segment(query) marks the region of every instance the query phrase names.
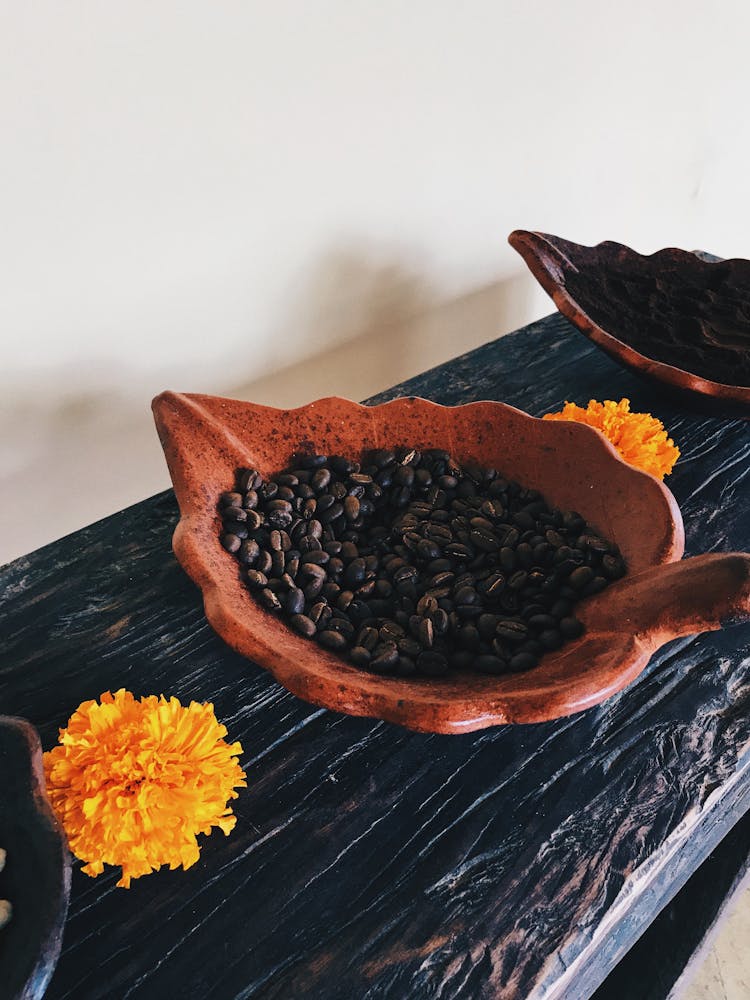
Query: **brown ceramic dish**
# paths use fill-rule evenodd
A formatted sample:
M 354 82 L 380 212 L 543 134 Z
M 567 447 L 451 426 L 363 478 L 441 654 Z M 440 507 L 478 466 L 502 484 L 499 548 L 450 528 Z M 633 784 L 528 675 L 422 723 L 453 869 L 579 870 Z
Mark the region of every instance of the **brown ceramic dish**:
M 153 401 L 154 414 L 182 515 L 172 542 L 179 561 L 202 590 L 208 621 L 228 644 L 270 671 L 287 688 L 306 701 L 351 714 L 377 717 L 426 732 L 458 733 L 507 722 L 534 722 L 571 714 L 601 701 L 634 680 L 657 648 L 673 637 L 719 627 L 724 620 L 746 616 L 750 609 L 750 557 L 743 555 L 708 555 L 679 563 L 684 543 L 681 515 L 672 494 L 658 481 L 624 463 L 600 432 L 576 423 L 541 421 L 502 403 L 484 402 L 446 408 L 418 398 L 403 398 L 371 408 L 338 398 L 324 399 L 290 411 L 214 397 L 164 392 Z M 251 597 L 239 578 L 237 563 L 219 544 L 220 521 L 216 508 L 219 492 L 232 487 L 237 467 L 251 466 L 268 475 L 283 468 L 293 452 L 313 450 L 359 457 L 363 449 L 401 444 L 449 449 L 458 460 L 473 458 L 541 491 L 555 506 L 576 509 L 595 527 L 621 547 L 630 575 L 578 607 L 587 631 L 582 638 L 547 656 L 529 673 L 495 677 L 469 673 L 442 679 L 409 680 L 366 674 L 292 631 Z
M 59 955 L 68 904 L 70 881 L 70 858 L 65 838 L 46 799 L 40 742 L 35 729 L 24 720 L 0 715 L 0 844 L 7 852 L 6 866 L 0 876 L 0 898 L 8 899 L 14 908 L 11 920 L 0 932 L 0 995 L 9 1000 L 36 1000 L 43 996 Z
M 750 411 L 750 261 L 741 259 L 708 261 L 686 250 L 666 249 L 645 257 L 625 246 L 609 241 L 590 248 L 547 234 L 516 229 L 509 237 L 509 243 L 517 250 L 557 307 L 581 332 L 619 362 L 641 374 L 677 389 L 699 394 L 744 411 Z

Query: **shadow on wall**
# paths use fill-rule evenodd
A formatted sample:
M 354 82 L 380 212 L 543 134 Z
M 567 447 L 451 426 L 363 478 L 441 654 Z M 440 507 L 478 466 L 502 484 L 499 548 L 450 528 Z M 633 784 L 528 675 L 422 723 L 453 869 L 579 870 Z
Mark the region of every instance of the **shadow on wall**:
M 404 266 L 389 262 L 380 264 L 355 253 L 338 253 L 327 258 L 315 271 L 305 291 L 297 299 L 289 319 L 278 336 L 278 342 L 305 356 L 296 363 L 283 365 L 283 358 L 289 356 L 289 349 L 279 355 L 280 367 L 272 373 L 240 381 L 222 390 L 223 394 L 276 406 L 296 406 L 326 395 L 341 395 L 357 401 L 474 348 L 530 321 L 535 285 L 527 272 L 520 272 L 449 301 L 441 300 L 424 279 Z
M 294 298 L 294 308 L 275 338 L 278 368 L 252 377 L 252 363 L 234 349 L 230 361 L 223 353 L 212 365 L 141 373 L 118 370 L 113 384 L 111 367 L 87 387 L 76 380 L 76 370 L 52 372 L 48 386 L 40 376 L 32 386 L 19 386 L 0 400 L 0 487 L 7 510 L 28 510 L 27 498 L 37 490 L 41 468 L 46 482 L 55 482 L 55 501 L 42 518 L 0 519 L 0 564 L 166 488 L 169 479 L 148 406 L 151 396 L 165 388 L 232 396 L 283 407 L 295 406 L 326 395 L 339 395 L 359 400 L 495 338 L 535 318 L 534 281 L 526 272 L 517 274 L 450 301 L 442 301 L 420 276 L 402 265 L 341 252 L 326 259 Z M 232 382 L 226 372 L 249 372 Z M 291 354 L 301 360 L 284 365 Z

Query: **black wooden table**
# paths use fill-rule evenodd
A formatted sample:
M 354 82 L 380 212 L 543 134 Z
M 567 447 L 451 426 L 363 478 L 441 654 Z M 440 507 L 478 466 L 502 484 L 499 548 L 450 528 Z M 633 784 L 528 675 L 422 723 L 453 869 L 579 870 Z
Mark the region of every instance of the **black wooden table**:
M 76 868 L 63 951 L 47 995 L 51 998 L 378 998 L 587 997 L 750 805 L 750 628 L 745 626 L 677 641 L 662 650 L 635 684 L 609 701 L 574 717 L 540 725 L 499 728 L 461 736 L 423 736 L 380 722 L 342 716 L 304 704 L 222 644 L 205 623 L 199 594 L 171 555 L 171 535 L 178 515 L 172 493 L 164 493 L 16 561 L 1 571 L 0 711 L 27 717 L 37 726 L 47 749 L 78 703 L 119 687 L 213 702 L 232 739 L 241 739 L 249 784 L 236 803 L 237 829 L 226 839 L 218 832 L 206 840 L 200 862 L 188 872 L 164 872 L 137 880 L 130 891 L 115 888 L 116 871 L 91 881 Z M 693 413 L 621 370 L 555 315 L 383 393 L 375 401 L 415 393 L 449 405 L 487 398 L 505 400 L 539 416 L 572 400 L 630 397 L 634 408 L 661 416 L 683 452 L 669 483 L 684 513 L 688 553 L 750 549 L 750 424 Z

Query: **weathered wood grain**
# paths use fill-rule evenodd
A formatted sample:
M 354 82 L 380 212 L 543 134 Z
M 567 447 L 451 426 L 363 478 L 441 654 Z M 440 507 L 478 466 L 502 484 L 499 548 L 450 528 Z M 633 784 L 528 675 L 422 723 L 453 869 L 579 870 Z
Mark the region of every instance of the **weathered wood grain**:
M 586 997 L 750 804 L 750 627 L 741 627 L 677 641 L 661 651 L 635 685 L 595 709 L 558 722 L 447 737 L 414 734 L 383 723 L 335 715 L 300 702 L 222 644 L 205 623 L 198 593 L 171 556 L 170 537 L 178 514 L 171 494 L 162 494 L 37 552 L 0 570 L 0 712 L 27 716 L 39 729 L 46 748 L 79 702 L 118 687 L 213 701 L 232 738 L 242 740 L 249 787 L 237 801 L 238 826 L 232 836 L 212 835 L 194 869 L 142 878 L 128 891 L 115 889 L 116 873 L 91 880 L 74 871 L 70 916 L 49 998 L 369 998 Z M 685 411 L 617 367 L 555 315 L 380 395 L 419 394 L 446 404 L 493 397 L 540 415 L 566 401 L 630 396 L 634 408 L 654 411 L 670 428 L 684 455 L 669 483 L 683 509 L 689 553 L 750 548 L 750 424 Z

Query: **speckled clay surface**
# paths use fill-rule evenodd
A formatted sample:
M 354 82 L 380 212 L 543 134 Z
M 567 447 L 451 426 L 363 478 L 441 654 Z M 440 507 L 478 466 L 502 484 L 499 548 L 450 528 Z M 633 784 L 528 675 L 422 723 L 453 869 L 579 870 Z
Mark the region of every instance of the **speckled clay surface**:
M 572 713 L 601 701 L 633 680 L 659 645 L 675 636 L 718 626 L 720 618 L 747 605 L 748 560 L 743 556 L 709 556 L 653 570 L 682 556 L 683 524 L 674 497 L 659 481 L 623 463 L 601 434 L 579 424 L 541 421 L 503 404 L 489 401 L 448 408 L 417 398 L 402 398 L 373 408 L 332 397 L 292 411 L 213 397 L 165 392 L 152 405 L 182 515 L 172 543 L 178 559 L 203 592 L 208 621 L 229 645 L 269 670 L 287 688 L 307 701 L 346 713 L 379 717 L 427 732 L 464 732 L 500 723 L 539 721 Z M 219 492 L 232 487 L 237 467 L 252 466 L 268 475 L 285 467 L 293 451 L 310 449 L 359 457 L 363 449 L 395 444 L 448 448 L 458 460 L 473 458 L 539 490 L 556 506 L 576 509 L 604 535 L 619 544 L 629 566 L 629 576 L 578 607 L 588 632 L 579 640 L 548 656 L 530 673 L 495 677 L 467 673 L 444 679 L 411 681 L 374 675 L 356 669 L 321 647 L 296 635 L 250 596 L 239 578 L 237 563 L 219 544 L 220 520 L 215 509 Z
M 610 240 L 592 248 L 544 233 L 515 230 L 508 238 L 557 307 L 581 332 L 619 362 L 645 376 L 677 389 L 708 397 L 734 411 L 750 412 L 750 261 L 739 259 L 710 261 L 682 249 L 665 249 L 647 257 Z

